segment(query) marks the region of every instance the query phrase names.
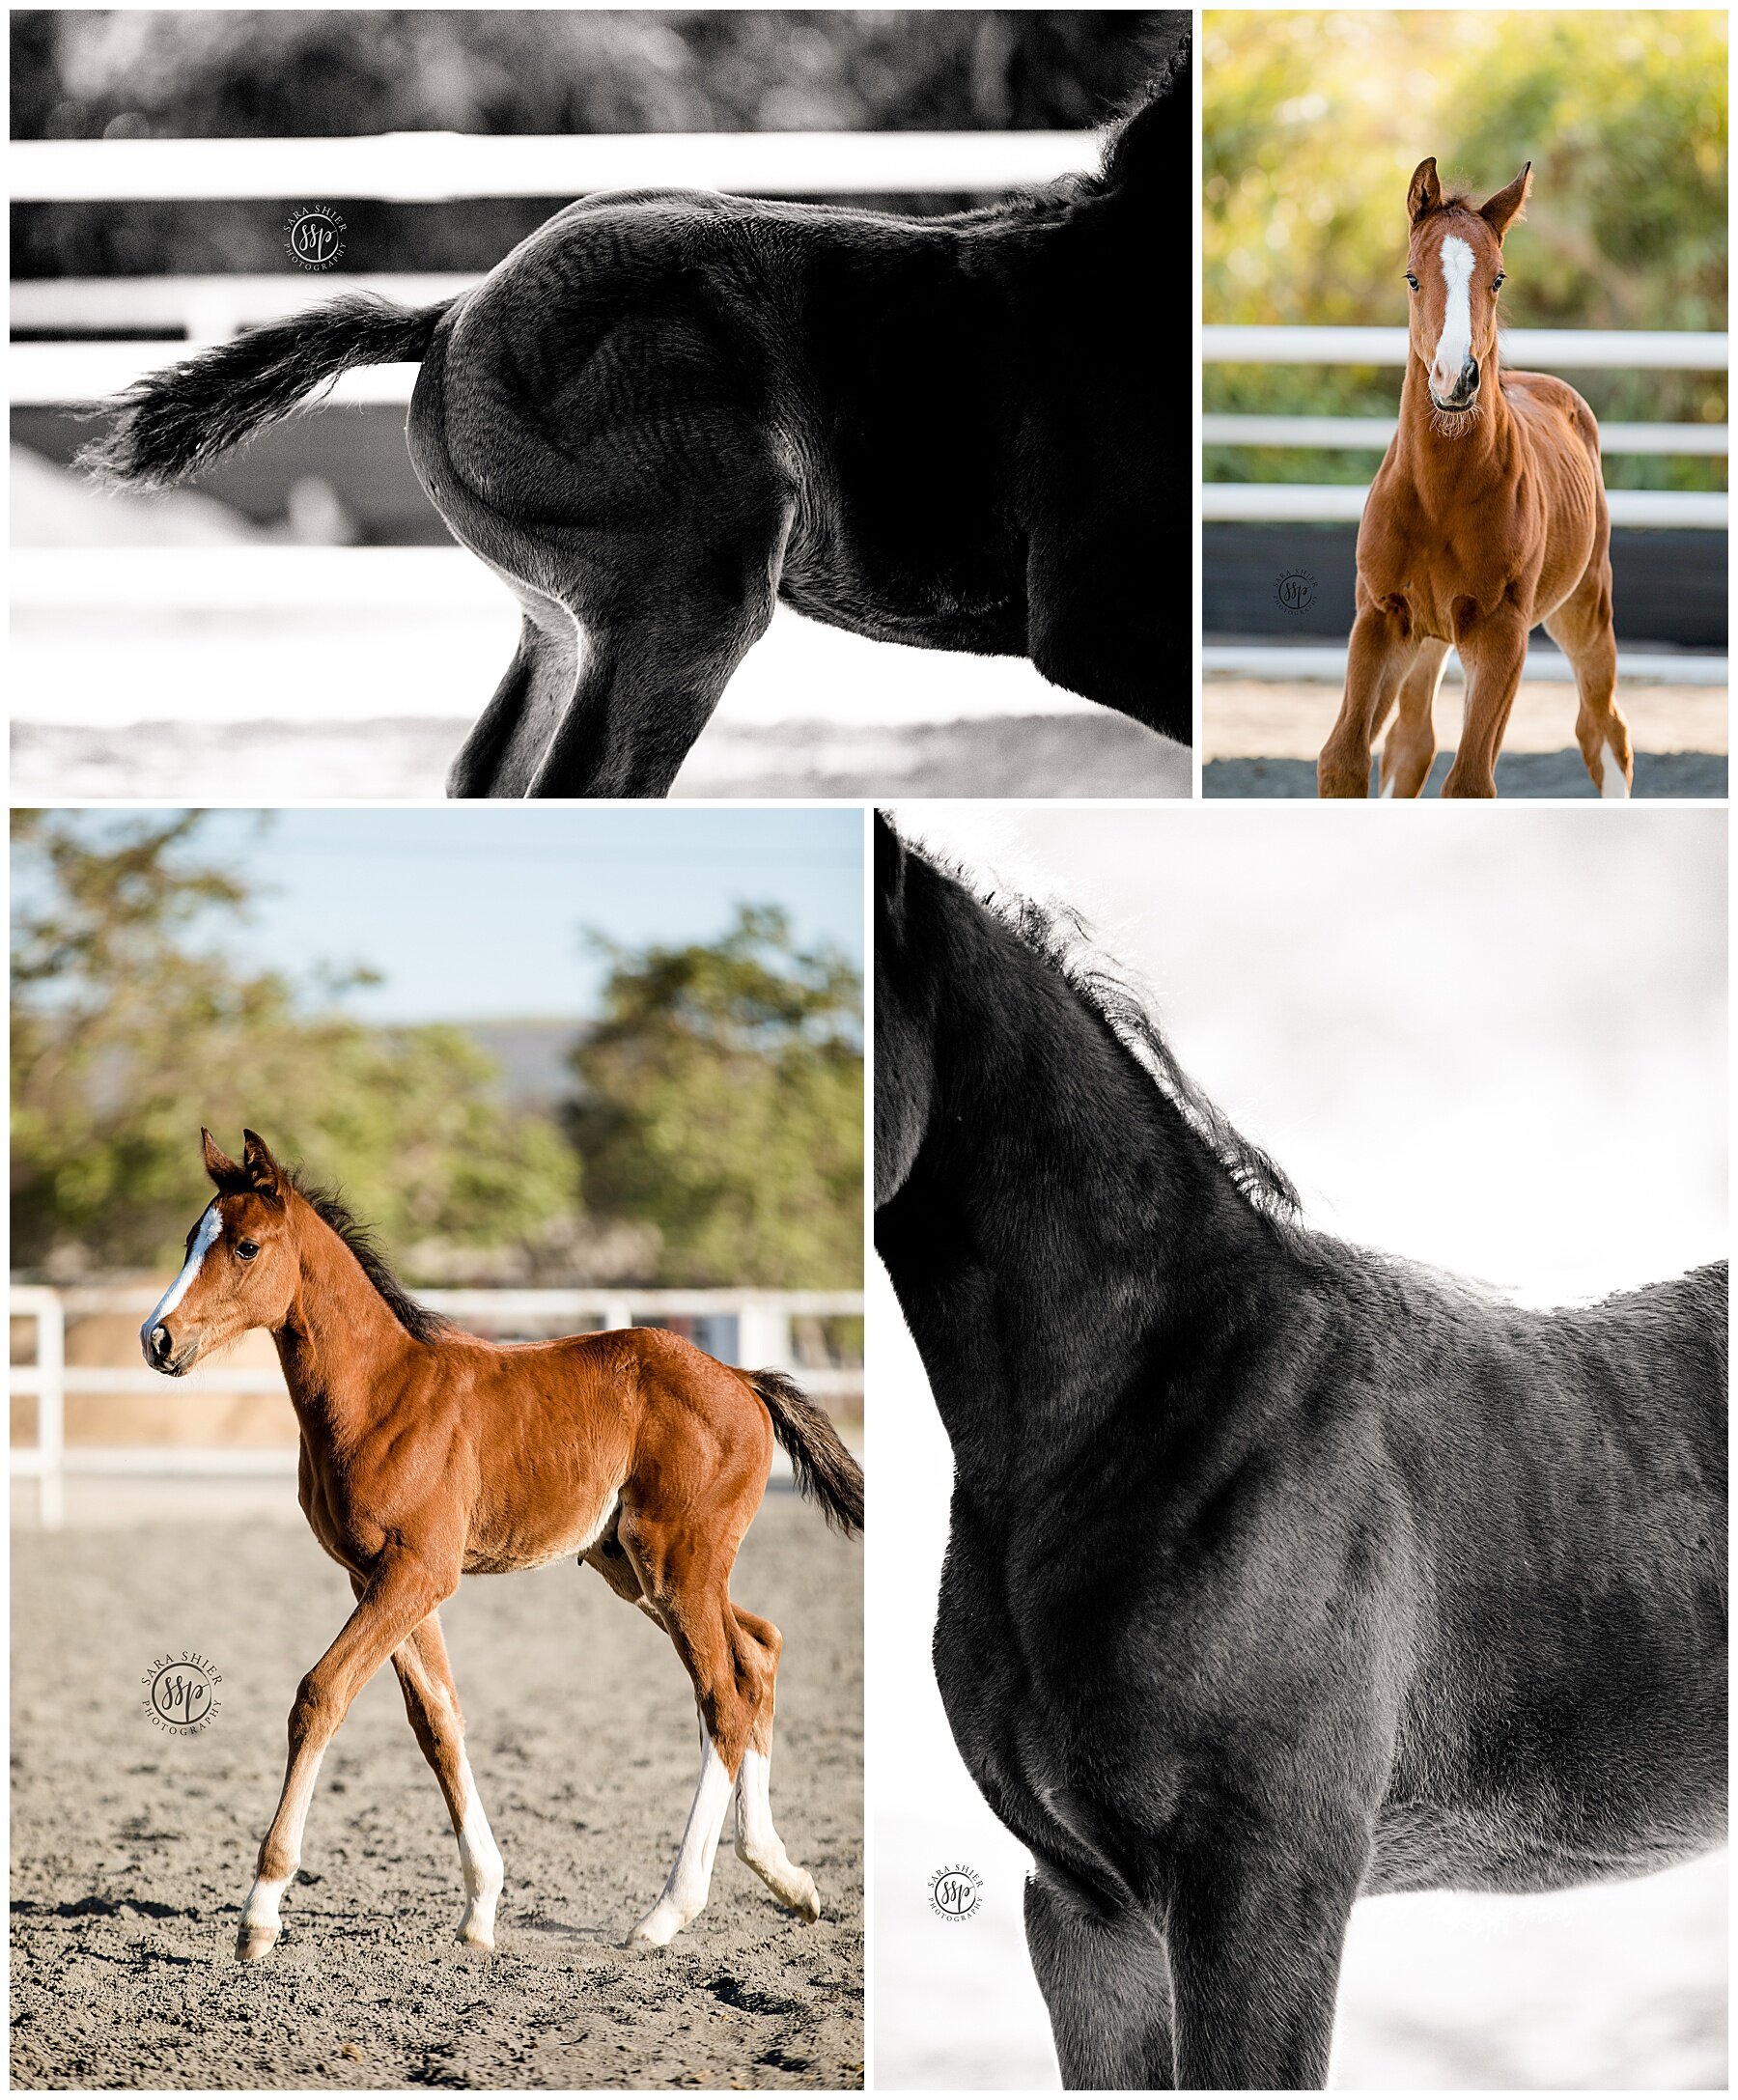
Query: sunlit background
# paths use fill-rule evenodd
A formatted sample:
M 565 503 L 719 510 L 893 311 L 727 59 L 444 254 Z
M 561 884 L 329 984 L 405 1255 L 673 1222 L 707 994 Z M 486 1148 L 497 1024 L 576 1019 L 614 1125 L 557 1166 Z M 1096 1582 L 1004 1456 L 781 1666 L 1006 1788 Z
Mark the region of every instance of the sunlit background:
M 1726 1251 L 1725 857 L 1723 815 L 1638 813 L 1612 826 L 1568 812 L 1421 811 L 1417 824 L 1321 824 L 1313 812 L 1196 807 L 1188 811 L 993 812 L 951 803 L 898 812 L 908 830 L 1007 884 L 1079 907 L 1108 951 L 1143 974 L 1183 1068 L 1299 1182 L 1309 1221 L 1344 1237 L 1473 1274 L 1537 1304 L 1590 1298 L 1676 1273 Z M 1724 1855 L 1645 1880 L 1545 1896 L 1406 1895 L 1360 1905 L 1347 1948 L 1334 2082 L 1350 2088 L 1705 2088 L 1724 2086 Z M 1055 2086 L 1048 2027 L 1024 1951 L 1020 1897 L 1028 1858 L 992 1817 L 959 1761 L 936 1693 L 929 1654 L 951 1480 L 950 1453 L 884 1272 L 873 1266 L 868 1302 L 879 1403 L 870 1458 L 880 1498 L 901 1511 L 900 1554 L 881 1557 L 870 1610 L 877 1862 L 877 2081 L 897 2088 Z M 928 1906 L 928 1878 L 962 1862 L 985 1876 L 979 1916 L 945 1923 Z
M 1532 197 L 1505 245 L 1504 327 L 1552 335 L 1505 363 L 1556 373 L 1585 396 L 1601 422 L 1604 479 L 1612 493 L 1620 692 L 1639 754 L 1638 795 L 1723 795 L 1726 747 L 1727 228 L 1727 16 L 1724 11 L 1208 11 L 1203 19 L 1203 571 L 1205 788 L 1210 795 L 1313 795 L 1313 760 L 1333 717 L 1352 611 L 1358 493 L 1373 476 L 1395 415 L 1404 348 L 1407 183 L 1419 161 L 1434 154 L 1444 184 L 1483 201 L 1532 163 Z M 1593 795 L 1571 740 L 1575 698 L 1552 647 L 1538 634 L 1498 779 L 1505 795 Z M 1457 742 L 1460 691 L 1454 667 L 1438 719 L 1444 753 Z M 1388 351 L 1332 330 L 1394 330 Z

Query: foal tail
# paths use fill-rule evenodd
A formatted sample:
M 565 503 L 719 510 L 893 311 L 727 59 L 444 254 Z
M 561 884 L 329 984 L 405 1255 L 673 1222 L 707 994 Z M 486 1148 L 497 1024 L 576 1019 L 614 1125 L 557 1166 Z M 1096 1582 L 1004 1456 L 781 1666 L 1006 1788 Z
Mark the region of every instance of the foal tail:
M 862 1533 L 864 1516 L 863 1471 L 843 1442 L 827 1414 L 788 1377 L 774 1370 L 742 1373 L 769 1410 L 775 1438 L 792 1461 L 799 1493 L 820 1505 L 827 1522 L 852 1537 Z
M 121 411 L 110 431 L 78 453 L 74 462 L 106 488 L 162 489 L 182 481 L 267 423 L 291 413 L 312 389 L 352 366 L 423 360 L 437 323 L 453 300 L 409 310 L 374 295 L 355 294 L 259 328 L 135 382 L 107 406 Z

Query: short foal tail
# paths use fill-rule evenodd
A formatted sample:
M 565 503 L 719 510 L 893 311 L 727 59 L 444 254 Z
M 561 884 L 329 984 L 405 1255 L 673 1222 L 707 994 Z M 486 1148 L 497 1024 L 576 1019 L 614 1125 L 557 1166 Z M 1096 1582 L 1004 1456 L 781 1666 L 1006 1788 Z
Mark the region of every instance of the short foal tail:
M 422 361 L 436 324 L 453 301 L 411 310 L 367 294 L 351 294 L 255 330 L 133 383 L 111 405 L 122 411 L 111 430 L 81 451 L 74 462 L 106 487 L 165 488 L 187 477 L 266 423 L 289 414 L 313 388 L 355 365 Z
M 791 1379 L 775 1370 L 743 1373 L 770 1412 L 775 1437 L 792 1461 L 799 1492 L 820 1505 L 827 1522 L 853 1537 L 862 1531 L 864 1516 L 863 1471 L 843 1442 L 827 1415 Z

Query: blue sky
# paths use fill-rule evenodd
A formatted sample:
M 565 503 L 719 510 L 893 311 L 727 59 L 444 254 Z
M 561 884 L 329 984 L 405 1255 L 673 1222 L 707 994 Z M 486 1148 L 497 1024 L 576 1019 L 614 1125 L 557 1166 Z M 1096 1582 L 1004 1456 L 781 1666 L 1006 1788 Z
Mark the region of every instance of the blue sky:
M 383 982 L 346 994 L 347 1009 L 374 1022 L 562 1017 L 592 1012 L 603 969 L 580 937 L 592 925 L 625 945 L 711 939 L 726 929 L 739 902 L 778 903 L 787 910 L 803 945 L 827 940 L 862 964 L 861 813 L 857 810 L 692 810 L 670 804 L 628 809 L 546 809 L 521 804 L 418 810 L 303 810 L 210 812 L 196 838 L 198 854 L 233 868 L 256 893 L 247 924 L 225 933 L 222 944 L 251 964 L 302 978 L 319 966 L 371 965 Z M 129 820 L 105 811 L 88 813 L 93 830 Z

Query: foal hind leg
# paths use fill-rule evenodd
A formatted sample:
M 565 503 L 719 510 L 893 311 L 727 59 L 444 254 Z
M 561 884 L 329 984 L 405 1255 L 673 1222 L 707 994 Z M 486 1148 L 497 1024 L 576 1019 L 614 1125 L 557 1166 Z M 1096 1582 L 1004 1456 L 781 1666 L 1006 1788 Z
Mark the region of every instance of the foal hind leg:
M 1434 707 L 1448 654 L 1446 643 L 1426 637 L 1419 643 L 1417 652 L 1399 687 L 1397 716 L 1383 748 L 1379 792 L 1383 798 L 1416 798 L 1422 794 L 1436 752 Z
M 495 1912 L 503 1885 L 503 1863 L 479 1797 L 463 1745 L 463 1722 L 437 1616 L 432 1613 L 392 1656 L 413 1732 L 440 1786 L 457 1839 L 466 1901 L 457 1936 L 462 1943 L 485 1949 L 493 1948 Z
M 519 644 L 514 658 L 494 694 L 466 738 L 448 773 L 445 792 L 450 798 L 484 798 L 502 792 L 493 785 L 507 746 L 520 724 L 541 722 L 546 742 L 572 701 L 577 675 L 577 635 L 571 613 L 553 600 L 537 600 L 527 593 Z
M 704 1908 L 723 1823 L 760 1709 L 772 1687 L 766 1651 L 743 1634 L 728 1596 L 728 1575 L 738 1539 L 698 1544 L 685 1532 L 640 1519 L 623 1523 L 622 1539 L 646 1593 L 662 1621 L 693 1685 L 700 1726 L 701 1767 L 691 1808 L 676 1859 L 659 1898 L 630 1935 L 629 1945 L 664 1946 Z
M 770 1775 L 777 1665 L 782 1647 L 782 1637 L 772 1622 L 734 1607 L 741 1638 L 758 1648 L 766 1661 L 766 1690 L 755 1717 L 736 1784 L 736 1855 L 764 1881 L 780 1903 L 811 1923 L 819 1919 L 823 1909 L 811 1875 L 792 1862 L 773 1824 L 770 1801 Z
M 725 540 L 660 560 L 635 560 L 626 546 L 614 551 L 613 574 L 576 577 L 570 601 L 587 642 L 571 703 L 536 761 L 522 792 L 530 797 L 660 797 L 667 795 L 688 752 L 715 710 L 731 677 L 771 620 L 793 512 L 783 501 L 769 507 Z
M 1633 783 L 1633 754 L 1627 722 L 1615 703 L 1616 652 L 1612 623 L 1610 556 L 1604 556 L 1591 565 L 1575 591 L 1544 624 L 1547 631 L 1569 660 L 1576 676 L 1579 697 L 1576 736 L 1584 765 L 1602 798 L 1628 798 Z

